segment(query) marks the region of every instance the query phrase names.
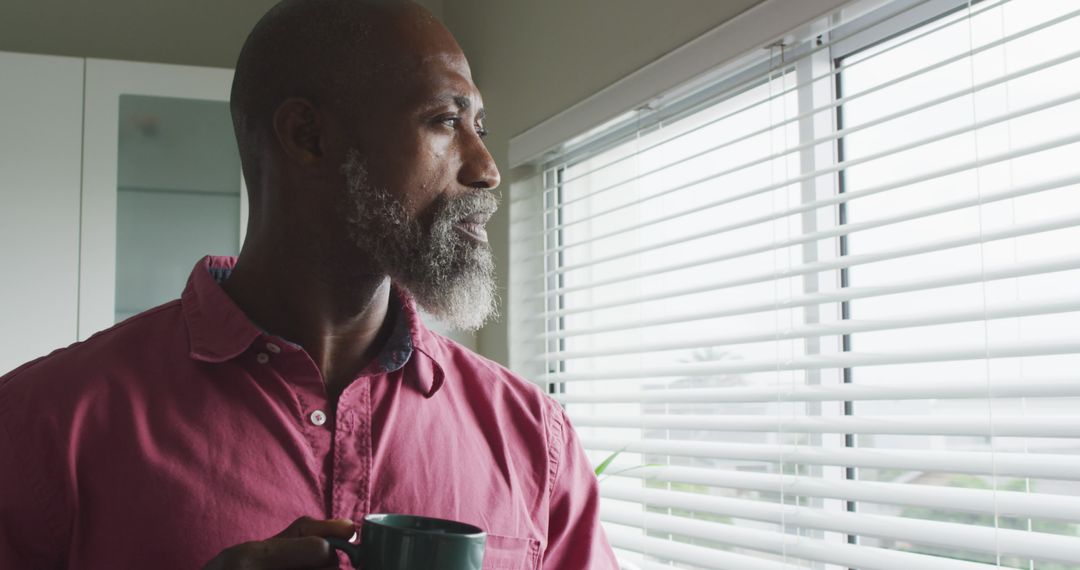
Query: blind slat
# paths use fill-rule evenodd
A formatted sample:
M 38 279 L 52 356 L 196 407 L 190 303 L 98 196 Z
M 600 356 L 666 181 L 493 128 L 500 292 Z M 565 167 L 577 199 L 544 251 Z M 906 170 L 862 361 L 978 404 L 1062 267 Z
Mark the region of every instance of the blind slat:
M 799 567 L 747 555 L 731 553 L 684 543 L 673 543 L 668 540 L 644 535 L 627 529 L 615 528 L 605 525 L 605 529 L 612 546 L 620 549 L 647 554 L 678 562 L 716 570 L 801 570 Z
M 551 352 L 536 356 L 537 361 L 553 362 L 613 355 L 643 353 L 700 347 L 721 346 L 848 334 L 864 332 L 901 329 L 925 326 L 1022 317 L 1080 311 L 1080 294 L 1067 298 L 1033 302 L 1007 303 L 987 308 L 912 314 L 902 318 L 865 320 L 851 319 L 836 323 L 813 324 L 781 329 L 698 338 L 693 340 L 655 341 L 633 345 L 623 345 L 590 350 Z
M 558 393 L 551 396 L 563 404 L 584 403 L 726 403 L 860 401 L 887 400 L 1001 398 L 1053 398 L 1080 397 L 1080 376 L 1061 378 L 1031 378 L 987 381 L 950 378 L 929 382 L 924 379 L 912 379 L 905 383 L 772 386 L 700 388 L 677 388 L 646 390 L 627 390 L 616 393 Z
M 835 259 L 805 263 L 788 267 L 779 267 L 746 276 L 643 295 L 547 312 L 548 317 L 557 317 L 661 300 L 787 278 L 854 267 L 861 265 L 971 245 L 979 244 L 1073 227 L 1080 224 L 1080 214 L 1071 213 L 1044 220 L 1022 224 L 1016 224 L 995 229 L 888 249 L 870 253 L 842 256 Z
M 944 558 L 824 540 L 773 532 L 691 520 L 655 513 L 631 512 L 601 507 L 602 520 L 628 526 L 635 526 L 657 532 L 667 532 L 679 535 L 721 542 L 744 548 L 777 554 L 797 559 L 845 565 L 850 567 L 871 570 L 881 569 L 895 570 L 899 568 L 933 568 L 937 570 L 991 570 L 995 566 Z
M 782 492 L 789 496 L 824 498 L 956 511 L 993 516 L 1046 519 L 1073 522 L 1080 520 L 1080 497 L 1066 495 L 993 489 L 977 489 L 957 487 L 852 480 L 753 472 L 728 469 L 714 469 L 674 466 L 650 466 L 628 465 L 618 460 L 609 467 L 608 472 L 623 477 L 653 481 L 778 494 Z
M 1031 184 L 1016 185 L 1002 191 L 992 192 L 973 197 L 905 211 L 870 221 L 844 224 L 836 227 L 802 234 L 774 242 L 743 247 L 686 262 L 663 264 L 648 270 L 595 280 L 586 285 L 559 288 L 551 291 L 571 292 L 586 287 L 596 287 L 638 278 L 650 277 L 697 266 L 735 259 L 752 255 L 854 234 L 895 224 L 935 215 L 1059 189 L 1080 183 L 1080 175 L 1071 175 Z M 598 265 L 625 257 L 683 244 L 685 239 L 663 241 L 605 256 L 593 256 L 589 261 L 576 264 L 567 264 L 546 273 L 544 278 L 538 275 L 528 276 L 532 280 L 542 280 L 548 277 Z
M 984 267 L 977 271 L 961 271 L 912 279 L 899 279 L 889 285 L 849 287 L 836 291 L 809 293 L 775 301 L 739 304 L 729 307 L 617 323 L 611 325 L 552 331 L 536 335 L 535 340 L 557 339 L 575 336 L 597 334 L 716 318 L 828 303 L 840 302 L 966 284 L 1067 271 L 1080 268 L 1080 256 L 1067 255 Z M 533 320 L 540 320 L 544 315 L 539 313 Z
M 903 540 L 923 544 L 976 552 L 994 552 L 1034 559 L 1073 563 L 1080 563 L 1080 538 L 1037 532 L 891 516 L 845 512 L 840 510 L 824 512 L 819 509 L 759 501 L 710 496 L 700 494 L 654 489 L 622 489 L 606 488 L 601 491 L 604 497 L 657 507 L 670 508 L 737 518 L 763 521 L 806 528 Z
M 765 416 L 751 416 L 671 414 L 621 415 L 572 414 L 571 418 L 577 427 L 607 427 L 653 429 L 804 433 L 892 434 L 897 435 L 956 435 L 1024 437 L 1080 437 L 1080 423 L 1072 416 L 1042 414 L 1038 416 L 994 414 L 992 418 L 987 414 L 973 414 L 969 417 L 939 416 L 931 414 L 914 416 L 869 416 L 825 418 L 817 417 L 788 418 Z
M 612 438 L 581 436 L 585 449 L 613 451 L 624 450 L 629 452 L 686 457 L 698 457 L 711 459 L 774 462 L 801 464 L 912 470 L 949 473 L 964 473 L 1067 480 L 1080 480 L 1080 455 L 1060 455 L 1045 453 L 1028 453 L 868 448 L 821 448 L 776 444 L 764 445 L 676 440 L 636 440 L 628 442 Z
M 762 359 L 739 361 L 717 361 L 686 363 L 666 366 L 642 366 L 624 369 L 609 368 L 601 371 L 556 373 L 548 374 L 544 380 L 551 382 L 568 382 L 644 378 L 681 377 L 696 377 L 727 374 L 799 370 L 811 370 L 867 366 L 1022 357 L 1080 353 L 1080 338 L 1055 341 L 1002 343 L 986 346 L 956 347 L 937 348 L 905 352 L 875 353 L 848 352 L 830 355 L 791 356 L 779 355 L 774 359 Z

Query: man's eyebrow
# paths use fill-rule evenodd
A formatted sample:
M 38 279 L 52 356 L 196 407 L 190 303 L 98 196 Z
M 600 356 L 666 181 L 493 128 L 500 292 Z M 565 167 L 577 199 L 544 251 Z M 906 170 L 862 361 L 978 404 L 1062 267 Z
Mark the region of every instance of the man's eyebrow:
M 472 99 L 464 95 L 448 95 L 439 97 L 434 100 L 440 103 L 449 102 L 453 102 L 460 110 L 464 111 L 473 107 Z M 484 108 L 480 107 L 477 111 L 477 119 L 483 119 L 486 115 Z

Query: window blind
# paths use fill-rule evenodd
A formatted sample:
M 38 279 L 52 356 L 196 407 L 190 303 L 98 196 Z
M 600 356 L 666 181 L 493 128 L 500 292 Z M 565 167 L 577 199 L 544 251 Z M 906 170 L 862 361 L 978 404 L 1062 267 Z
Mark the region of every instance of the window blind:
M 601 477 L 602 518 L 619 556 L 640 568 L 1080 568 L 1080 286 L 1080 50 L 1080 6 L 1068 0 L 896 0 L 853 3 L 763 49 L 573 140 L 511 188 L 511 365 L 542 384 L 566 407 L 593 462 L 618 454 Z

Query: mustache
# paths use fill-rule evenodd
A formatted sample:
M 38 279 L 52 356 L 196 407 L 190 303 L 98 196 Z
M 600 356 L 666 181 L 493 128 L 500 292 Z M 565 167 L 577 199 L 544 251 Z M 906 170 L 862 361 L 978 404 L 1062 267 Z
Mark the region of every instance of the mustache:
M 436 223 L 443 224 L 451 224 L 468 217 L 479 216 L 486 222 L 497 210 L 501 201 L 501 194 L 488 190 L 476 190 L 462 195 L 447 199 L 440 207 L 435 216 Z

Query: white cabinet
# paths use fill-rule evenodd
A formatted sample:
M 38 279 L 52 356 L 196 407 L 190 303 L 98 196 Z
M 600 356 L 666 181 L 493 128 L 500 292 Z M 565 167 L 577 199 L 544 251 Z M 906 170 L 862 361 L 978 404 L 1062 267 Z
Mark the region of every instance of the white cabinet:
M 232 70 L 89 59 L 86 63 L 82 228 L 78 334 L 81 339 L 145 309 L 178 297 L 194 263 L 204 254 L 236 255 L 246 222 L 246 197 L 228 107 Z
M 0 374 L 36 357 L 85 338 L 137 312 L 179 296 L 191 267 L 205 253 L 237 254 L 246 222 L 247 203 L 228 107 L 232 70 L 7 53 L 0 52 Z
M 82 161 L 83 59 L 0 53 L 0 375 L 28 360 L 75 341 L 77 332 L 80 184 Z

